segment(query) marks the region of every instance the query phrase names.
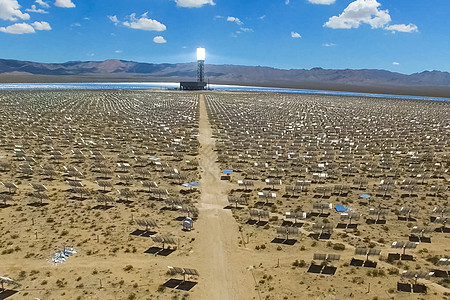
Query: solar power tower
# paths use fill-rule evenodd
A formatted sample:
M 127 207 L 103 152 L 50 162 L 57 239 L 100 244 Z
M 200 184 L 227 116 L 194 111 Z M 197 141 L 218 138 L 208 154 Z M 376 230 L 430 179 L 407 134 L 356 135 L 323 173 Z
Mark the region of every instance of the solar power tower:
M 197 82 L 204 82 L 204 71 L 205 53 L 205 48 L 197 48 Z
M 206 86 L 206 84 L 204 76 L 204 65 L 206 53 L 205 52 L 205 48 L 197 48 L 197 81 L 195 82 L 180 82 L 180 89 L 183 90 L 204 90 Z

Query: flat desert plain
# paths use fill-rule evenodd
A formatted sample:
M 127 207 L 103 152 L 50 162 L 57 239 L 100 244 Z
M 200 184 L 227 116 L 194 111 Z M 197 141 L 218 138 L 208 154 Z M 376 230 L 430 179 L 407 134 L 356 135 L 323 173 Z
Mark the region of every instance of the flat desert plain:
M 50 91 L 1 91 L 0 99 L 0 280 L 3 284 L 0 299 L 340 299 L 450 299 L 450 225 L 446 224 L 449 216 L 450 102 L 291 94 L 209 91 L 199 92 L 112 90 L 54 90 Z

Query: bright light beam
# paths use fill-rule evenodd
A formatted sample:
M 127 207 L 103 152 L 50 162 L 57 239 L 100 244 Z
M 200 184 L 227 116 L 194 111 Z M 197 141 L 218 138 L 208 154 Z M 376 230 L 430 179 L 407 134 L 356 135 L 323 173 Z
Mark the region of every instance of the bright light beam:
M 197 48 L 197 60 L 199 60 L 204 61 L 205 59 L 206 54 L 205 53 L 205 48 Z

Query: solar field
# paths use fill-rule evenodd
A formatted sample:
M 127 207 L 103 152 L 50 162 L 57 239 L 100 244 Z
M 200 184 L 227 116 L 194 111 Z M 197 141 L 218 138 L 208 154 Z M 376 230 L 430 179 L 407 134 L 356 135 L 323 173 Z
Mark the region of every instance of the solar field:
M 4 286 L 0 299 L 352 299 L 447 299 L 450 294 L 448 258 L 450 251 L 449 199 L 450 165 L 450 102 L 313 95 L 240 92 L 219 92 L 185 93 L 173 91 L 105 90 L 56 90 L 52 91 L 0 91 L 0 280 Z M 187 231 L 183 224 L 187 217 L 194 221 Z

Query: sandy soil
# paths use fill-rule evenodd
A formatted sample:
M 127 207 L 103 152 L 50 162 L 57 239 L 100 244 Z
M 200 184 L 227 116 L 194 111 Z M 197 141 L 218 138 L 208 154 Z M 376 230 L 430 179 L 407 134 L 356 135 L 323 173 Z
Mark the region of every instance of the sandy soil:
M 245 250 L 238 248 L 239 236 L 238 224 L 229 210 L 222 209 L 228 205 L 227 194 L 231 188 L 231 184 L 220 180 L 221 171 L 217 162 L 217 155 L 214 150 L 215 141 L 212 137 L 212 130 L 208 119 L 204 95 L 200 94 L 200 101 L 199 138 L 200 143 L 199 160 L 199 165 L 202 170 L 200 184 L 201 196 L 198 206 L 201 216 L 195 227 L 201 233 L 195 244 L 196 254 L 202 261 L 198 269 L 202 273 L 199 288 L 193 292 L 193 297 L 197 299 L 251 299 L 254 295 L 254 282 L 247 265 L 248 261 L 245 256 Z

